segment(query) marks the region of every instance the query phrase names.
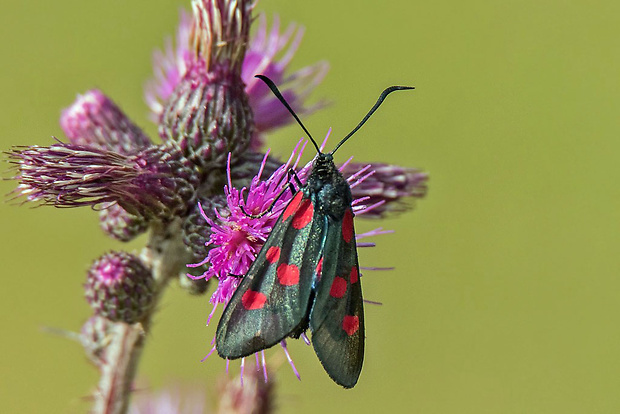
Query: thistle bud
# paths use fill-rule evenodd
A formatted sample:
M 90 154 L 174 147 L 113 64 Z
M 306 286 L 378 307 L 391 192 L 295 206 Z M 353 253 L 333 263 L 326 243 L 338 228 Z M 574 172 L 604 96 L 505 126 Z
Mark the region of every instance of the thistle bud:
M 155 283 L 150 271 L 139 258 L 124 252 L 111 252 L 103 256 L 94 262 L 88 273 L 85 288 L 85 297 L 95 312 L 95 315 L 104 317 L 112 321 L 120 321 L 130 324 L 140 321 L 149 309 L 153 296 Z
M 151 145 L 150 139 L 126 115 L 113 101 L 96 88 L 78 96 L 72 105 L 63 111 L 60 120 L 60 124 L 70 142 L 77 145 L 91 146 L 96 148 L 109 150 L 124 154 L 131 154 Z
M 180 149 L 184 156 L 203 169 L 215 166 L 221 167 L 225 166 L 227 154 L 232 151 L 234 158 L 246 150 L 254 131 L 254 125 L 252 112 L 240 73 L 248 42 L 252 5 L 250 1 L 214 0 L 193 0 L 194 17 L 189 38 L 195 57 L 189 63 L 186 72 L 170 96 L 161 116 L 159 132 L 163 139 L 169 141 L 167 144 Z
M 144 232 L 148 229 L 148 221 L 143 217 L 131 214 L 117 204 L 113 204 L 108 207 L 101 210 L 99 214 L 100 224 L 101 228 L 107 235 L 117 240 L 124 242 L 128 242 Z

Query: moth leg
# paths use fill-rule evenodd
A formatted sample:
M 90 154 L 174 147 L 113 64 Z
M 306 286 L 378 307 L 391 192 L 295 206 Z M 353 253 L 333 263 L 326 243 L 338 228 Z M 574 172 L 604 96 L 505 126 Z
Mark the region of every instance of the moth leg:
M 275 204 L 285 192 L 288 189 L 290 189 L 292 194 L 295 194 L 297 190 L 291 181 L 291 178 L 293 178 L 300 189 L 303 186 L 295 171 L 291 167 L 287 173 L 287 185 L 280 191 L 271 204 L 268 209 L 256 215 L 251 214 L 247 213 L 243 206 L 239 204 L 239 206 L 245 216 L 256 219 L 260 218 L 272 211 Z M 240 195 L 243 197 L 243 194 Z
M 295 170 L 293 168 L 289 168 L 288 172 L 287 173 L 288 177 L 289 185 L 292 185 L 291 180 L 292 177 L 299 188 L 303 187 L 303 185 L 301 181 L 297 175 Z

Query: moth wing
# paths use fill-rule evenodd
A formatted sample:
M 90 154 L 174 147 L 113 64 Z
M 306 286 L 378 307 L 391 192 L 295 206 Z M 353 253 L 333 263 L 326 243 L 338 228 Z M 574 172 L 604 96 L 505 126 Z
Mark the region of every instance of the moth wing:
M 312 333 L 312 341 L 315 351 L 325 370 L 334 381 L 346 388 L 351 388 L 357 383 L 362 367 L 364 352 L 364 317 L 362 292 L 359 277 L 359 269 L 352 210 L 348 208 L 342 220 L 329 223 L 325 241 L 322 266 L 316 290 L 316 296 L 310 317 L 310 326 Z
M 319 256 L 320 245 L 315 242 L 315 237 L 322 237 L 325 225 L 322 220 L 315 219 L 313 202 L 302 191 L 298 191 L 277 221 L 259 254 L 242 280 L 226 307 L 218 324 L 216 335 L 216 348 L 220 356 L 232 359 L 247 356 L 276 344 L 291 334 L 298 335 L 307 327 L 310 297 L 312 289 L 312 281 Z

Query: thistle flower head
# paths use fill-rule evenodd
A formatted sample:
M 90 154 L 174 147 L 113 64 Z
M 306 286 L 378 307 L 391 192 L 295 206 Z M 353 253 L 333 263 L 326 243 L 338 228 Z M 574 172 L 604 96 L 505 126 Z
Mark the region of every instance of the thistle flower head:
M 244 188 L 240 190 L 234 187 L 230 179 L 230 166 L 229 170 L 229 181 L 224 190 L 226 199 L 226 209 L 215 209 L 208 213 L 201 205 L 202 216 L 209 227 L 209 240 L 205 245 L 210 248 L 204 262 L 189 266 L 194 267 L 209 263 L 210 267 L 200 276 L 209 279 L 216 275 L 218 279 L 218 285 L 210 300 L 216 307 L 218 303 L 227 303 L 238 284 L 238 276 L 246 273 L 272 229 L 278 217 L 292 196 L 291 194 L 284 194 L 273 206 L 271 211 L 259 218 L 251 217 L 245 213 L 258 214 L 269 209 L 287 181 L 287 171 L 291 165 L 296 166 L 303 150 L 298 151 L 299 143 L 288 161 L 266 179 L 262 179 L 263 169 L 261 168 L 249 185 L 247 199 L 244 200 Z M 304 178 L 310 168 L 306 165 L 299 175 Z
M 265 15 L 261 13 L 258 28 L 245 53 L 240 70 L 241 81 L 244 83 L 249 105 L 254 115 L 254 129 L 250 146 L 252 150 L 258 150 L 262 145 L 264 133 L 292 122 L 290 116 L 265 85 L 253 77 L 257 74 L 265 74 L 279 84 L 284 95 L 298 114 L 306 114 L 322 107 L 322 103 L 312 106 L 306 106 L 305 101 L 314 88 L 321 82 L 328 69 L 327 62 L 320 62 L 287 75 L 287 68 L 301 41 L 303 30 L 292 23 L 284 32 L 280 32 L 279 18 L 275 17 L 271 30 L 268 29 Z M 208 72 L 206 63 L 201 63 L 202 50 L 210 50 L 206 45 L 197 47 L 200 53 L 196 53 L 196 47 L 191 47 L 201 38 L 196 36 L 196 29 L 195 17 L 181 10 L 180 19 L 174 44 L 171 39 L 167 40 L 163 51 L 156 51 L 154 55 L 154 77 L 146 84 L 145 99 L 151 110 L 153 120 L 159 121 L 177 86 L 192 72 L 197 76 L 195 84 L 201 83 L 198 75 L 202 71 Z M 204 41 L 199 44 L 212 45 L 212 41 Z
M 124 242 L 130 241 L 140 234 L 144 233 L 148 228 L 148 222 L 144 217 L 128 213 L 124 208 L 117 204 L 113 203 L 102 209 L 99 213 L 100 225 L 102 230 L 109 236 L 117 240 Z
M 96 88 L 76 97 L 76 101 L 69 107 L 63 111 L 60 120 L 61 127 L 72 144 L 94 147 L 100 149 L 115 151 L 122 154 L 131 154 L 152 145 L 150 139 L 125 114 L 113 101 Z
M 227 153 L 231 152 L 236 156 L 247 148 L 254 129 L 252 113 L 240 74 L 247 46 L 251 19 L 252 3 L 247 0 L 236 1 L 222 0 L 194 0 L 192 4 L 193 14 L 188 40 L 191 53 L 183 64 L 185 71 L 165 103 L 160 119 L 159 134 L 168 144 L 180 149 L 186 157 L 201 168 L 224 167 Z
M 360 163 L 346 163 L 340 169 L 344 176 L 349 178 L 353 197 L 368 207 L 357 214 L 364 214 L 364 218 L 380 218 L 389 213 L 401 212 L 407 210 L 413 199 L 423 198 L 426 194 L 427 188 L 428 174 L 422 170 L 381 163 L 364 164 Z
M 124 252 L 112 252 L 104 255 L 93 263 L 88 273 L 87 280 L 85 286 L 86 298 L 96 315 L 104 317 L 112 321 L 121 321 L 131 324 L 140 320 L 149 309 L 154 290 L 154 280 L 150 271 L 139 258 Z
M 21 149 L 15 148 L 8 156 L 19 172 L 15 179 L 21 182 L 15 192 L 19 196 L 24 196 L 29 201 L 35 201 L 59 207 L 68 207 L 117 202 L 128 212 L 135 215 L 147 217 L 167 217 L 186 210 L 188 201 L 192 198 L 198 183 L 198 177 L 180 154 L 168 152 L 157 146 L 152 146 L 132 156 L 120 154 L 112 151 L 72 144 L 57 143 L 48 147 L 31 146 Z

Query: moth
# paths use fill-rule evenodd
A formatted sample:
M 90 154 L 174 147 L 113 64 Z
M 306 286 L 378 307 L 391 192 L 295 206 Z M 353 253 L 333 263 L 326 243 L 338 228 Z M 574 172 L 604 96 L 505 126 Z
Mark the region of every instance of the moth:
M 364 358 L 364 310 L 354 226 L 351 190 L 346 180 L 334 164 L 333 155 L 370 117 L 391 92 L 414 88 L 395 85 L 384 90 L 375 104 L 362 120 L 331 152 L 323 153 L 315 141 L 271 80 L 263 75 L 257 75 L 272 91 L 293 116 L 318 150 L 305 185 L 292 173 L 297 189 L 289 182 L 294 195 L 274 226 L 264 245 L 228 303 L 218 324 L 216 335 L 216 350 L 221 357 L 231 359 L 245 357 L 279 343 L 287 337 L 297 338 L 309 329 L 313 347 L 327 374 L 338 384 L 351 389 L 358 381 Z

